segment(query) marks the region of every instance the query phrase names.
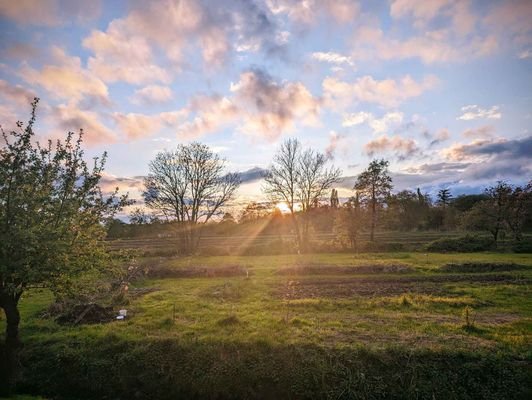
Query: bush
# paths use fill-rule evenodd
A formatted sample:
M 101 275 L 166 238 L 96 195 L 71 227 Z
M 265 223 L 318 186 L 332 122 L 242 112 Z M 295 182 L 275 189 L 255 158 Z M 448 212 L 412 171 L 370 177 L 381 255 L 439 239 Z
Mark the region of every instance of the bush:
M 514 243 L 512 247 L 513 252 L 518 253 L 532 253 L 532 239 L 531 241 L 529 237 L 529 240 L 524 240 Z
M 427 244 L 424 248 L 426 251 L 435 252 L 477 252 L 493 250 L 496 246 L 495 242 L 491 238 L 471 235 L 465 235 L 455 238 L 444 238 L 438 239 Z

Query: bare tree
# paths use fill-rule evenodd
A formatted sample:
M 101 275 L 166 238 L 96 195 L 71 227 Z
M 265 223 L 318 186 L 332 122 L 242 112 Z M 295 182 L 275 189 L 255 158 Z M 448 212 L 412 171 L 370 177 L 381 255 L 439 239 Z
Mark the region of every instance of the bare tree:
M 320 200 L 336 181 L 337 182 L 341 174 L 340 169 L 333 167 L 327 168 L 326 165 L 328 159 L 325 155 L 310 149 L 303 151 L 299 158 L 297 180 L 297 196 L 302 208 L 303 213 L 302 236 L 302 245 L 304 250 L 308 248 L 309 230 L 309 222 L 308 213 L 311 208 L 318 206 Z
M 180 223 L 182 244 L 182 250 L 188 253 L 194 251 L 197 247 L 199 240 L 197 225 L 208 222 L 213 216 L 223 215 L 223 206 L 232 199 L 234 194 L 240 183 L 237 173 L 224 174 L 225 161 L 213 152 L 204 144 L 194 142 L 188 145 L 180 145 L 176 150 L 160 152 L 149 165 L 149 174 L 144 181 L 145 189 L 143 193 L 146 206 L 164 215 L 167 220 L 174 220 Z
M 300 206 L 303 216 L 319 201 L 330 187 L 338 180 L 341 173 L 339 169 L 326 167 L 327 160 L 326 156 L 311 149 L 303 150 L 300 142 L 296 139 L 287 139 L 275 155 L 265 180 L 264 193 L 268 195 L 273 202 L 285 202 L 290 211 L 296 234 L 299 250 L 305 250 L 308 243 L 308 220 L 304 217 L 302 230 L 296 215 L 296 206 Z
M 389 162 L 383 159 L 381 160 L 373 160 L 369 165 L 367 169 L 358 176 L 354 188 L 360 196 L 361 200 L 368 204 L 370 206 L 371 214 L 371 229 L 370 233 L 371 241 L 374 241 L 374 233 L 376 225 L 377 215 L 377 208 L 386 198 L 389 195 L 392 188 L 392 181 L 388 171 Z

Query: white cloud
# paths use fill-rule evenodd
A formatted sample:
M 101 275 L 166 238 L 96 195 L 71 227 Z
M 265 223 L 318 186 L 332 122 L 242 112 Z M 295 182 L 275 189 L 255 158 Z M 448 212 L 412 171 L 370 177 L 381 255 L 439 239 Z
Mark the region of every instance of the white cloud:
M 403 113 L 396 111 L 387 113 L 381 118 L 376 118 L 373 114 L 366 112 L 361 112 L 349 114 L 344 115 L 342 126 L 347 127 L 355 126 L 362 124 L 366 124 L 372 128 L 374 134 L 383 133 L 390 129 L 392 126 L 396 126 L 402 123 L 403 119 Z
M 456 119 L 463 120 L 472 120 L 484 118 L 489 119 L 502 119 L 502 114 L 498 106 L 493 106 L 488 109 L 484 109 L 476 105 L 469 105 L 461 107 L 462 115 L 458 117 Z
M 315 52 L 311 54 L 312 59 L 319 61 L 337 65 L 343 65 L 343 64 L 353 67 L 354 63 L 351 57 L 347 56 L 334 52 Z

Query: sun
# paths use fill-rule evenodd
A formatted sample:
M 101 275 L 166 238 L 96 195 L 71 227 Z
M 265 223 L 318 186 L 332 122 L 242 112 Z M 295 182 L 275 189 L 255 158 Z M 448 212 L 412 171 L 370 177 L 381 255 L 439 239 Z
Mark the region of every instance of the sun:
M 286 214 L 290 213 L 290 209 L 286 203 L 284 202 L 278 202 L 275 207 L 280 211 L 282 212 L 280 213 Z

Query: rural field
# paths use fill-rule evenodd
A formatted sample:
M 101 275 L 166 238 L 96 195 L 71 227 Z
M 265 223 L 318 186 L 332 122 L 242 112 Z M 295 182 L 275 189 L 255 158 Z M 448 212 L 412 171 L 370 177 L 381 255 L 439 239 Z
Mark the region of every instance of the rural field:
M 376 398 L 465 399 L 485 398 L 498 399 L 526 398 L 531 394 L 532 282 L 532 257 L 528 254 L 479 253 L 471 254 L 411 253 L 324 254 L 263 256 L 187 257 L 176 258 L 149 257 L 138 260 L 148 274 L 132 285 L 122 307 L 128 310 L 127 319 L 62 325 L 46 314 L 53 297 L 48 291 L 35 289 L 27 292 L 19 303 L 22 315 L 21 334 L 26 340 L 20 357 L 23 367 L 21 393 L 33 393 L 52 398 L 277 398 L 371 399 Z

